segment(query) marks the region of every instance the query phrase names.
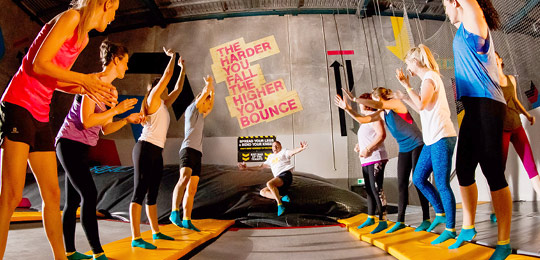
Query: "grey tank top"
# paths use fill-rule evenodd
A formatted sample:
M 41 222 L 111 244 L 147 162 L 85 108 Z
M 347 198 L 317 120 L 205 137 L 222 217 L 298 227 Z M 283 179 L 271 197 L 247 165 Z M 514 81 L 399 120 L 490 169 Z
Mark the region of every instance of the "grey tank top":
M 188 106 L 185 112 L 185 132 L 184 139 L 182 144 L 181 149 L 188 147 L 200 151 L 202 154 L 202 145 L 204 122 L 204 115 L 196 108 L 196 104 L 195 102 Z

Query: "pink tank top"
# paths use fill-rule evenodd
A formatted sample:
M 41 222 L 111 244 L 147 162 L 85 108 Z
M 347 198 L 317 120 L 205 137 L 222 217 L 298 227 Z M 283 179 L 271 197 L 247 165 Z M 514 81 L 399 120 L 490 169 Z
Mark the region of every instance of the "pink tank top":
M 40 32 L 30 47 L 22 62 L 21 66 L 12 79 L 2 97 L 1 101 L 3 101 L 18 105 L 28 110 L 37 121 L 44 122 L 49 122 L 50 103 L 54 92 L 57 87 L 57 80 L 49 76 L 35 75 L 32 70 L 32 63 L 40 47 L 54 25 L 52 24 L 45 24 Z M 77 44 L 78 37 L 76 28 L 72 37 L 66 40 L 54 57 L 52 62 L 63 69 L 70 70 L 78 56 L 88 41 L 87 37 L 82 44 Z

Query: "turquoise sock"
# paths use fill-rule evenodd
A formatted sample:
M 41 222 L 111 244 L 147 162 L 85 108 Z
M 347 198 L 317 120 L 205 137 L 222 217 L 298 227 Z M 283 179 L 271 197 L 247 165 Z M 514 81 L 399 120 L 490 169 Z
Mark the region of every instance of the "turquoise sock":
M 374 234 L 379 233 L 381 231 L 387 228 L 388 228 L 388 226 L 387 221 L 380 221 L 376 228 L 372 231 L 369 233 Z
M 201 231 L 192 224 L 191 220 L 187 219 L 185 219 L 181 221 L 183 222 L 181 223 L 184 228 L 196 231 L 196 232 L 200 232 Z
M 432 245 L 436 245 L 441 243 L 444 242 L 449 239 L 453 239 L 456 238 L 457 235 L 455 231 L 453 231 L 445 230 L 442 234 L 433 241 L 431 243 Z
M 374 218 L 368 217 L 365 222 L 363 222 L 360 226 L 359 224 L 358 229 L 360 229 L 375 224 L 375 222 Z
M 497 222 L 497 218 L 495 214 L 496 213 L 492 213 L 491 212 L 490 217 L 491 222 L 496 223 Z
M 179 210 L 173 210 L 170 215 L 169 220 L 170 218 L 171 223 L 177 226 L 182 228 L 182 221 L 179 212 Z
M 512 252 L 512 250 L 509 243 L 505 245 L 497 245 L 495 249 L 495 251 L 489 259 L 490 260 L 501 260 L 506 259 Z
M 400 222 L 396 222 L 392 228 L 385 233 L 392 233 L 398 230 L 402 229 L 406 227 L 405 224 L 404 224 Z
M 415 231 L 416 232 L 424 231 L 430 227 L 431 222 L 428 220 L 424 220 L 421 224 L 421 225 L 416 228 Z
M 131 246 L 133 247 L 137 247 L 145 249 L 154 249 L 158 248 L 154 245 L 145 241 L 141 238 L 137 238 L 139 239 L 132 240 Z
M 69 260 L 77 260 L 88 259 L 92 259 L 92 255 L 88 255 L 80 253 L 75 251 L 75 252 L 66 258 Z
M 285 211 L 285 207 L 282 205 L 278 205 L 277 216 L 281 216 Z
M 93 257 L 93 260 L 108 260 L 108 259 L 105 254 L 101 254 L 100 256 L 96 258 L 97 257 Z
M 285 202 L 289 203 L 290 201 L 290 197 L 287 195 L 284 196 L 280 199 L 284 202 Z
M 175 239 L 169 236 L 163 234 L 163 233 L 160 232 L 158 233 L 153 234 L 153 239 L 156 240 L 160 240 L 158 239 L 165 240 L 175 240 Z
M 467 229 L 462 229 L 458 237 L 457 236 L 457 241 L 448 248 L 451 249 L 455 249 L 459 248 L 462 244 L 462 243 L 466 241 L 470 241 L 475 237 L 477 232 L 476 231 L 474 227 L 473 228 Z
M 430 226 L 426 231 L 429 232 L 431 232 L 434 228 L 440 224 L 446 223 L 446 217 L 444 216 L 436 216 L 436 217 Z

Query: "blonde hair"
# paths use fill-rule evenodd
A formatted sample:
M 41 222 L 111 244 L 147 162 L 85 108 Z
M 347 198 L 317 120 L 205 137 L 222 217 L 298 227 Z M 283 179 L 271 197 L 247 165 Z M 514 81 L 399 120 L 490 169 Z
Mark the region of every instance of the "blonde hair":
M 373 88 L 372 94 L 371 92 L 372 97 L 376 97 L 380 98 L 384 100 L 389 100 L 394 98 L 394 94 L 392 91 L 392 90 L 382 87 L 378 87 L 374 89 Z
M 440 73 L 438 64 L 429 48 L 425 45 L 421 44 L 416 47 L 410 49 L 405 57 L 405 60 L 415 59 L 416 60 L 424 67 L 426 67 L 438 73 Z
M 80 20 L 77 31 L 78 35 L 78 42 L 81 42 L 83 34 L 84 28 L 88 27 L 98 7 L 102 6 L 107 0 L 72 0 L 70 4 L 72 9 L 79 11 L 80 15 Z M 118 1 L 120 0 L 113 0 Z

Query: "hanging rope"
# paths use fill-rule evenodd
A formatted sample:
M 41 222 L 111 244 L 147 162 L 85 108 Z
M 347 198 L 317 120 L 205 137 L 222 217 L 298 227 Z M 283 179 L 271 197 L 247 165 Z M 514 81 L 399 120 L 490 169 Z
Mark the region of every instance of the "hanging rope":
M 291 86 L 291 90 L 295 90 L 294 89 L 292 81 L 292 71 L 291 52 L 290 36 L 289 17 L 291 16 L 286 16 L 287 18 L 287 36 L 289 55 L 289 67 L 290 65 L 289 72 L 289 85 Z M 291 116 L 292 130 L 293 136 L 292 134 L 293 148 L 295 144 L 295 129 L 294 118 L 295 114 L 294 112 Z M 296 166 L 296 155 L 294 159 L 294 163 Z
M 418 9 L 414 0 L 413 3 L 416 13 L 417 18 L 415 20 L 417 26 L 417 30 L 419 34 L 418 34 L 420 39 L 420 43 L 423 43 L 425 39 L 424 31 L 420 21 Z
M 328 94 L 329 102 L 329 106 L 331 129 L 331 144 L 332 148 L 333 164 L 334 171 L 337 171 L 336 166 L 335 149 L 334 144 L 335 146 L 334 133 L 334 127 L 332 109 L 332 101 L 330 89 L 330 84 L 328 64 L 328 59 L 326 42 L 326 38 L 324 24 L 323 16 L 321 14 L 320 16 L 321 18 L 322 32 L 324 43 L 324 54 L 326 61 L 327 67 L 326 65 L 327 74 Z

